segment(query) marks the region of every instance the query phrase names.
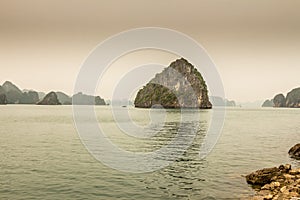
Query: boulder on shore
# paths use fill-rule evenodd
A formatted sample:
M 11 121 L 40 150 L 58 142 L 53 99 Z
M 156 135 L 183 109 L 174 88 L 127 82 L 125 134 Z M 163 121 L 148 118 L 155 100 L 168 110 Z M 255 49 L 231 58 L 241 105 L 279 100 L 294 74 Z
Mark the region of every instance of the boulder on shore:
M 39 105 L 61 105 L 61 104 L 58 99 L 57 94 L 55 92 L 51 92 L 47 94 L 43 99 L 43 100 L 37 103 Z
M 296 159 L 300 160 L 300 143 L 298 144 L 297 144 L 290 149 L 289 152 L 288 152 L 291 157 Z
M 285 165 L 280 165 L 279 167 L 267 168 L 260 170 L 254 172 L 246 176 L 247 183 L 251 184 L 256 190 L 255 196 L 249 199 L 256 200 L 274 199 L 281 200 L 286 200 L 294 198 L 300 198 L 300 169 L 291 169 L 290 163 Z

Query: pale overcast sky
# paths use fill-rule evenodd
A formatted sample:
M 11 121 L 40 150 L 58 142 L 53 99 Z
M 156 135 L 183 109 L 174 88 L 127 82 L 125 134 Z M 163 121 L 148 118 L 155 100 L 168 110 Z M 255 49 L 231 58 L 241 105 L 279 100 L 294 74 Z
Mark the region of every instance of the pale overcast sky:
M 129 29 L 148 26 L 162 27 L 176 30 L 186 34 L 193 38 L 205 48 L 217 66 L 223 82 L 227 98 L 239 101 L 251 101 L 273 97 L 277 93 L 285 93 L 296 87 L 300 87 L 300 1 L 292 0 L 279 1 L 275 0 L 209 0 L 205 1 L 193 0 L 155 0 L 151 1 L 139 0 L 43 0 L 1 0 L 0 5 L 0 84 L 7 80 L 12 81 L 22 89 L 26 88 L 46 92 L 59 90 L 71 94 L 73 89 L 76 78 L 82 63 L 92 49 L 99 43 L 110 36 Z M 129 63 L 137 64 L 149 59 L 166 65 L 174 60 L 176 56 L 159 52 L 143 51 L 122 59 L 116 63 L 99 89 L 99 94 L 105 98 L 110 98 L 112 91 L 111 85 L 117 83 L 122 73 L 121 66 L 129 66 Z

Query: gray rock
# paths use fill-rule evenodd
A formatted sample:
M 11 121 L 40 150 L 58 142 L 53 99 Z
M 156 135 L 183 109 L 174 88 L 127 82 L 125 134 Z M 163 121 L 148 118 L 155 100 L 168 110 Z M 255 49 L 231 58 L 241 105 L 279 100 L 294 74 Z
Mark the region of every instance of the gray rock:
M 102 97 L 96 96 L 96 97 L 91 95 L 87 95 L 80 92 L 81 93 L 78 93 L 74 95 L 73 94 L 72 100 L 72 104 L 77 105 L 106 105 L 104 99 L 100 98 Z
M 58 95 L 54 92 L 51 92 L 47 94 L 43 99 L 43 100 L 37 103 L 39 105 L 61 105 L 61 104 L 58 99 L 57 96 Z
M 72 103 L 72 98 L 66 94 L 62 92 L 56 92 L 58 99 L 63 105 L 71 105 Z
M 286 100 L 283 94 L 279 94 L 275 96 L 273 100 L 274 106 L 275 107 L 286 107 Z
M 23 96 L 23 94 L 21 90 L 15 85 L 9 81 L 7 81 L 2 85 L 4 86 L 2 86 L 5 92 L 6 97 L 7 99 L 7 103 L 10 104 L 15 104 L 20 102 Z
M 171 63 L 169 67 L 165 68 L 162 72 L 158 74 L 147 84 L 143 88 L 139 90 L 134 102 L 135 107 L 146 108 L 150 108 L 156 105 L 160 105 L 166 108 L 212 108 L 212 105 L 209 100 L 208 95 L 207 87 L 205 82 L 202 76 L 193 65 L 183 58 Z
M 287 94 L 286 101 L 286 107 L 296 108 L 300 108 L 300 88 L 295 88 L 297 89 L 294 89 Z
M 279 168 L 275 167 L 273 168 L 267 168 L 260 170 L 257 171 L 250 174 L 246 176 L 247 183 L 254 185 L 256 185 L 263 186 L 263 185 L 271 183 L 272 180 L 270 180 L 280 172 Z

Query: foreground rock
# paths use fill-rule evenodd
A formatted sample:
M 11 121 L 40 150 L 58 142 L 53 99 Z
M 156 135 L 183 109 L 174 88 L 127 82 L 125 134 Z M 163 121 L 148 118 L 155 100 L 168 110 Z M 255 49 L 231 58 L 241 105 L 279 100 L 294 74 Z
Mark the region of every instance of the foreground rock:
M 250 199 L 257 200 L 269 199 L 288 200 L 300 197 L 300 169 L 291 169 L 291 164 L 281 165 L 278 167 L 261 169 L 246 176 L 247 183 L 251 184 L 257 191 L 254 197 Z
M 297 144 L 290 149 L 289 152 L 288 152 L 291 157 L 296 159 L 300 160 L 300 143 L 298 144 Z
M 39 105 L 61 105 L 61 104 L 58 99 L 57 94 L 55 92 L 51 92 L 47 94 L 43 99 L 43 100 L 37 103 Z
M 206 84 L 202 76 L 193 65 L 186 60 L 182 58 L 171 63 L 169 67 L 165 68 L 162 72 L 158 74 L 145 86 L 138 93 L 135 99 L 134 103 L 135 107 L 146 108 L 150 108 L 159 105 L 163 106 L 165 108 L 212 108 L 212 105 L 209 100 L 207 88 Z

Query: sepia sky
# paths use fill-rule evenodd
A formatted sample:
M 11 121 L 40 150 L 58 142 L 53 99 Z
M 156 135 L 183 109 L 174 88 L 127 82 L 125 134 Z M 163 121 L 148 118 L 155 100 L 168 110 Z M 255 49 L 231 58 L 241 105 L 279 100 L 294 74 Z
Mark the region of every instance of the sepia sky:
M 139 0 L 43 0 L 0 0 L 0 84 L 7 80 L 12 81 L 21 88 L 32 89 L 46 92 L 59 90 L 69 94 L 73 93 L 74 84 L 82 63 L 97 44 L 110 36 L 129 29 L 149 26 L 169 28 L 179 31 L 192 37 L 204 47 L 214 61 L 218 69 L 224 85 L 226 97 L 238 101 L 254 101 L 273 97 L 277 93 L 286 93 L 296 87 L 300 87 L 300 1 L 292 0 L 281 1 L 275 0 L 209 0 L 205 1 L 197 0 L 155 0 L 151 1 Z M 146 60 L 152 60 L 166 65 L 177 57 L 166 53 L 149 51 L 135 53 L 119 60 L 102 81 L 99 93 L 103 98 L 110 98 L 113 90 L 112 85 L 118 82 L 122 69 L 125 74 L 130 64 L 139 64 Z M 141 73 L 141 78 L 147 79 Z

